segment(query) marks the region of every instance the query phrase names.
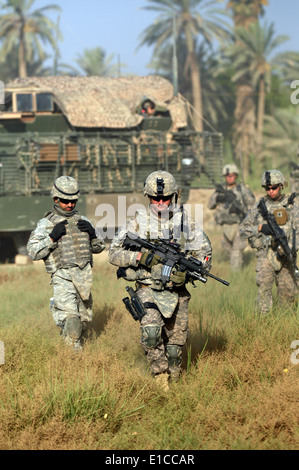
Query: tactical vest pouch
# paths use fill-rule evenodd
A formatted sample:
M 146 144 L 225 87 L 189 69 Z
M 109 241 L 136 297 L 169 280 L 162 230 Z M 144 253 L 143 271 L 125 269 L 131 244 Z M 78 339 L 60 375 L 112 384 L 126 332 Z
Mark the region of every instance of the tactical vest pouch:
M 288 219 L 288 214 L 285 208 L 281 208 L 279 209 L 275 209 L 274 212 L 274 216 L 276 221 L 279 226 L 284 225 L 287 223 Z
M 227 224 L 228 225 L 232 225 L 238 223 L 240 223 L 240 219 L 238 215 L 236 214 L 230 214 L 223 211 L 223 212 L 220 211 L 216 213 L 214 219 L 216 224 L 219 225 Z
M 152 289 L 160 291 L 163 289 L 162 276 L 162 264 L 158 264 L 152 267 L 151 272 L 151 279 L 152 283 L 151 285 Z
M 248 242 L 251 248 L 256 249 L 258 249 L 262 247 L 263 245 L 263 237 L 261 236 L 259 237 L 250 237 L 248 238 Z

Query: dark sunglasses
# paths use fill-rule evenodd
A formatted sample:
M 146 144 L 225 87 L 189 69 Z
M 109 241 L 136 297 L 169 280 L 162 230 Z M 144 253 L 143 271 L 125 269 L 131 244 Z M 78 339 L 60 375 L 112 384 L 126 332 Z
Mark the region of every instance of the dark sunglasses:
M 59 201 L 64 204 L 66 204 L 73 203 L 71 204 L 78 202 L 75 200 L 71 200 L 59 198 Z
M 268 186 L 265 187 L 266 191 L 273 190 L 275 190 L 281 185 L 277 184 L 276 185 Z
M 173 195 L 169 195 L 171 196 L 151 196 L 151 200 L 152 198 L 153 200 L 158 202 L 162 200 L 164 202 L 168 201 L 168 200 L 172 199 Z

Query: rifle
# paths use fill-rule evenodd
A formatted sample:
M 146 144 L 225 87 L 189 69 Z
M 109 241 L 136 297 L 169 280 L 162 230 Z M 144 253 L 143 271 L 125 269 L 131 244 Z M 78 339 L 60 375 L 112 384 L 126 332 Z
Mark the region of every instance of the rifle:
M 236 194 L 233 191 L 224 189 L 224 188 L 221 184 L 217 184 L 215 187 L 216 191 L 217 192 L 223 195 L 223 199 L 225 200 L 225 208 L 229 208 L 229 213 L 234 213 L 241 216 L 242 220 L 246 217 L 247 213 L 247 212 L 237 198 Z
M 280 228 L 275 219 L 274 215 L 268 212 L 264 199 L 261 199 L 257 206 L 262 216 L 266 221 L 268 225 L 275 243 L 277 246 L 278 252 L 281 251 L 294 266 L 295 270 L 298 271 L 298 267 L 296 265 L 296 250 L 294 245 L 292 250 L 290 249 L 285 232 L 282 228 Z
M 159 256 L 163 265 L 162 270 L 162 283 L 165 285 L 170 279 L 172 269 L 174 266 L 183 272 L 187 272 L 188 277 L 193 280 L 198 280 L 204 283 L 208 282 L 206 277 L 210 277 L 215 280 L 222 283 L 227 286 L 229 286 L 229 282 L 213 275 L 207 270 L 203 266 L 202 262 L 193 257 L 187 257 L 181 250 L 180 244 L 160 238 L 158 242 L 153 243 L 139 237 L 135 234 L 131 232 L 128 232 L 123 244 L 124 247 L 136 249 L 145 248 L 155 255 Z

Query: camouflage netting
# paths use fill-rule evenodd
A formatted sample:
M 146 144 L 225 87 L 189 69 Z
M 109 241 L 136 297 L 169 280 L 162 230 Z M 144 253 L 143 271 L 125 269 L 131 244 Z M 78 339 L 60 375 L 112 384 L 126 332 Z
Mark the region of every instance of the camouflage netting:
M 74 127 L 85 127 L 126 128 L 135 127 L 143 120 L 143 116 L 135 111 L 145 98 L 151 99 L 158 105 L 166 108 L 170 113 L 173 123 L 173 130 L 187 126 L 187 120 L 184 97 L 180 96 L 175 97 L 171 83 L 162 77 L 156 76 L 121 78 L 91 77 L 30 77 L 22 79 L 17 79 L 6 85 L 6 89 L 16 88 L 24 91 L 33 88 L 42 91 L 52 92 L 58 105 Z

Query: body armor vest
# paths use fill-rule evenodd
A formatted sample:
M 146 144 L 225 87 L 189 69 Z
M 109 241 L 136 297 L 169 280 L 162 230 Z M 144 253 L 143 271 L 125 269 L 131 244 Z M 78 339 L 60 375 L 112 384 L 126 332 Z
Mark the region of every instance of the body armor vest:
M 46 268 L 48 272 L 52 273 L 61 268 L 68 268 L 76 266 L 80 267 L 82 269 L 87 264 L 92 262 L 92 256 L 90 246 L 90 239 L 88 233 L 80 231 L 77 224 L 81 217 L 80 213 L 76 213 L 71 217 L 67 218 L 66 230 L 66 234 L 58 240 L 56 248 L 52 251 L 51 255 L 45 261 Z M 66 219 L 66 218 L 51 211 L 46 216 L 54 225 Z

